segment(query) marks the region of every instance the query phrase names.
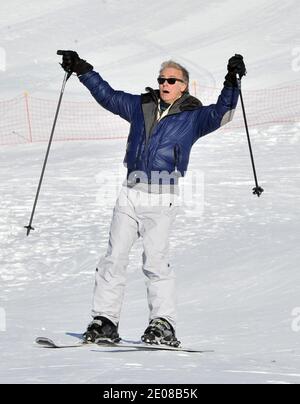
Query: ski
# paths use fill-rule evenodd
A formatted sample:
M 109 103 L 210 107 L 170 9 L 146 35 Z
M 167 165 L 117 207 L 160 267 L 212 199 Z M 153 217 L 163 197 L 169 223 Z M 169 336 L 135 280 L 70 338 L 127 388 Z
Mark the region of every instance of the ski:
M 149 350 L 174 351 L 181 352 L 198 353 L 202 353 L 215 352 L 212 350 L 199 350 L 194 348 L 180 347 L 174 347 L 166 345 L 156 345 L 146 344 L 142 342 L 136 341 L 129 342 L 127 341 L 121 341 L 117 343 L 103 342 L 95 344 L 96 343 L 87 343 L 80 341 L 73 343 L 67 343 L 65 344 L 61 343 L 57 343 L 49 338 L 43 337 L 39 337 L 35 339 L 35 343 L 46 348 L 62 349 L 65 348 L 90 347 L 94 347 L 115 348 L 129 348 L 133 350 Z
M 72 348 L 84 346 L 89 344 L 84 343 L 82 340 L 74 343 L 63 344 L 54 342 L 52 339 L 44 337 L 37 337 L 35 341 L 35 343 L 42 346 L 46 348 Z

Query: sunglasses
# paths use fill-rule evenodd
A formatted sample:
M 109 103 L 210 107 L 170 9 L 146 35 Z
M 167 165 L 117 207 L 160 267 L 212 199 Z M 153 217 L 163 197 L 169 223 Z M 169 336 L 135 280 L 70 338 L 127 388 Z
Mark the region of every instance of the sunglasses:
M 176 78 L 170 78 L 158 77 L 157 80 L 159 85 L 165 84 L 163 83 L 166 81 L 169 83 L 167 84 L 173 85 L 178 81 L 182 83 L 184 83 L 184 81 L 180 79 Z

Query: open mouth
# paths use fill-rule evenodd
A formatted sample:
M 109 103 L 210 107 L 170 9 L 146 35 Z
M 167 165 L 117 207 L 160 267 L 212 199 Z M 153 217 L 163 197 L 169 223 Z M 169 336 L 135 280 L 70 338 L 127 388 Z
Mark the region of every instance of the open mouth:
M 169 94 L 170 92 L 167 90 L 163 90 L 164 95 L 165 94 Z

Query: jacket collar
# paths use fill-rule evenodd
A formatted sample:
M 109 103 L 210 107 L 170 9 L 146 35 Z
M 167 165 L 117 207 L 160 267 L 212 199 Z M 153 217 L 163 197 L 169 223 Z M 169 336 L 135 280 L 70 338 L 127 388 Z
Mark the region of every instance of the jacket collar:
M 178 112 L 197 109 L 198 108 L 202 106 L 202 105 L 201 101 L 196 98 L 192 96 L 188 93 L 184 93 L 181 98 L 174 102 L 171 109 L 173 113 Z M 142 104 L 150 103 L 153 102 L 157 105 L 158 105 L 159 97 L 159 90 L 155 90 L 149 87 L 145 87 L 147 92 L 148 93 L 142 94 Z

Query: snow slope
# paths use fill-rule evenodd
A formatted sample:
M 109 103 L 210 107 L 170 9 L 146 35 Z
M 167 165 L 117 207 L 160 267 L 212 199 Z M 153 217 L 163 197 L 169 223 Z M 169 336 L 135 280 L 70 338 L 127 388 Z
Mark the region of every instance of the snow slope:
M 190 71 L 192 79 L 197 80 L 202 86 L 221 86 L 228 58 L 235 53 L 244 53 L 248 68 L 247 89 L 256 89 L 279 85 L 298 80 L 299 71 L 293 71 L 293 51 L 299 47 L 299 25 L 300 3 L 295 0 L 255 0 L 251 1 L 221 0 L 208 1 L 190 0 L 184 2 L 171 0 L 159 1 L 132 0 L 128 2 L 117 0 L 71 0 L 41 2 L 37 0 L 11 0 L 7 3 L 2 0 L 0 4 L 0 47 L 6 51 L 6 69 L 4 73 L 0 71 L 0 98 L 10 95 L 18 95 L 25 90 L 34 95 L 52 91 L 56 94 L 61 85 L 62 73 L 58 67 L 59 58 L 55 55 L 57 49 L 74 49 L 91 63 L 117 88 L 139 93 L 148 85 L 154 85 L 159 65 L 162 61 L 171 57 L 185 64 Z M 74 81 L 69 85 L 68 94 L 83 96 L 82 88 Z
M 84 330 L 89 317 L 94 272 L 99 256 L 105 252 L 112 206 L 99 204 L 99 176 L 108 164 L 114 173 L 118 173 L 124 145 L 118 142 L 55 143 L 53 149 L 35 220 L 36 230 L 26 239 L 23 225 L 27 224 L 45 145 L 6 147 L 1 152 L 1 306 L 6 309 L 7 331 L 1 333 L 1 382 L 91 382 L 95 383 L 194 382 L 299 382 L 299 333 L 292 331 L 292 310 L 299 305 L 299 158 L 299 127 L 257 132 L 253 139 L 257 152 L 257 163 L 265 194 L 259 199 L 251 195 L 252 179 L 245 136 L 241 133 L 210 135 L 195 147 L 191 164 L 192 172 L 205 172 L 205 211 L 197 216 L 180 212 L 172 235 L 171 264 L 175 265 L 178 278 L 178 305 L 179 313 L 178 334 L 185 344 L 210 349 L 215 349 L 216 353 L 198 357 L 191 354 L 126 352 L 122 354 L 114 352 L 96 353 L 89 349 L 56 352 L 35 348 L 32 343 L 36 335 L 50 335 L 65 340 L 65 332 L 78 333 Z M 125 304 L 119 330 L 125 338 L 137 339 L 148 322 L 144 281 L 141 271 L 141 244 L 137 243 L 131 255 Z
M 24 227 L 28 222 L 45 151 L 45 143 L 0 148 L 0 345 L 0 383 L 300 383 L 299 349 L 300 313 L 299 236 L 300 176 L 299 172 L 300 124 L 285 127 L 251 128 L 251 132 L 260 185 L 266 190 L 260 199 L 251 195 L 253 181 L 246 137 L 243 131 L 219 131 L 204 138 L 193 148 L 189 177 L 204 178 L 204 207 L 181 209 L 171 237 L 171 264 L 175 266 L 178 279 L 178 337 L 187 345 L 216 350 L 213 354 L 200 355 L 162 352 L 116 352 L 112 349 L 102 352 L 93 348 L 52 351 L 35 347 L 33 342 L 37 335 L 53 336 L 61 340 L 74 339 L 68 335 L 83 332 L 89 320 L 94 273 L 100 255 L 105 253 L 115 191 L 126 173 L 121 166 L 126 141 L 76 142 L 55 142 L 53 146 L 34 222 L 36 229 L 27 239 Z M 112 1 L 49 1 L 46 5 L 31 0 L 26 3 L 14 0 L 1 4 L 0 46 L 7 50 L 7 70 L 0 73 L 1 96 L 19 94 L 24 88 L 33 93 L 54 94 L 61 81 L 61 72 L 57 69 L 55 51 L 59 48 L 75 48 L 95 64 L 116 87 L 139 92 L 155 78 L 157 67 L 162 59 L 172 56 L 186 63 L 195 77 L 207 85 L 222 80 L 227 57 L 238 50 L 248 56 L 250 73 L 245 82 L 250 89 L 260 85 L 277 86 L 297 80 L 297 73 L 291 69 L 291 49 L 298 43 L 296 22 L 300 5 L 294 1 L 254 1 L 248 4 L 231 0 L 207 2 L 201 1 L 130 2 Z M 120 327 L 120 334 L 127 339 L 138 339 L 147 324 L 146 292 L 141 267 L 141 241 L 132 250 L 128 274 L 128 282 Z M 82 96 L 83 88 L 73 79 L 66 96 Z M 109 167 L 111 178 L 103 176 Z

